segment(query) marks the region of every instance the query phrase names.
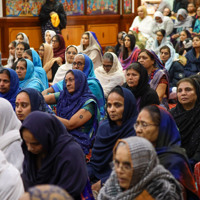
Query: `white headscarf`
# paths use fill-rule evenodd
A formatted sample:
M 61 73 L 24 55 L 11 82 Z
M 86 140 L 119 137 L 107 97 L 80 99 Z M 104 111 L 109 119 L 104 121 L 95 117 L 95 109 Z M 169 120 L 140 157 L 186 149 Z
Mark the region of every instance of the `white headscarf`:
M 52 38 L 52 37 L 56 35 L 56 32 L 52 30 L 46 30 L 45 33 L 45 39 L 46 37 L 47 32 L 49 32 L 51 36 L 51 40 Z M 50 44 L 46 42 L 46 39 L 45 42 L 46 44 Z M 49 43 L 52 44 L 52 43 L 53 42 Z
M 125 81 L 125 78 L 122 66 L 117 57 L 114 53 L 110 52 L 108 52 L 105 54 L 111 53 L 113 57 L 113 64 L 111 69 L 108 73 L 104 70 L 103 65 L 99 67 L 95 70 L 95 74 L 97 78 L 100 82 L 103 88 L 105 97 L 107 97 L 109 93 L 114 87 L 118 85 L 122 85 Z
M 70 45 L 66 48 L 65 55 L 65 59 L 66 63 L 60 66 L 57 71 L 54 78 L 53 83 L 54 84 L 64 79 L 65 76 L 67 71 L 71 69 L 72 69 L 72 62 L 71 64 L 67 62 L 66 54 L 67 50 L 71 47 L 74 47 L 76 50 L 78 54 L 78 50 L 76 46 L 74 45 Z
M 16 35 L 22 34 L 24 39 L 23 38 L 23 42 L 27 42 L 25 43 L 29 44 L 29 40 L 26 34 L 22 32 L 20 32 Z
M 8 163 L 2 151 L 0 151 L 0 199 L 3 200 L 15 200 L 19 199 L 24 192 L 24 189 L 20 174 L 19 172 L 12 164 Z
M 174 28 L 178 28 L 181 27 L 182 29 L 186 28 L 190 28 L 192 25 L 193 18 L 190 16 L 188 16 L 188 14 L 186 10 L 184 9 L 179 9 L 177 13 L 177 18 L 174 25 Z M 184 20 L 182 21 L 180 21 L 178 20 L 179 16 L 179 15 L 183 16 Z
M 7 160 L 11 163 L 21 172 L 22 172 L 22 165 L 24 157 L 21 147 L 21 139 L 20 135 L 19 130 L 21 126 L 21 122 L 18 119 L 10 103 L 6 99 L 2 98 L 0 98 L 0 149 L 5 155 Z

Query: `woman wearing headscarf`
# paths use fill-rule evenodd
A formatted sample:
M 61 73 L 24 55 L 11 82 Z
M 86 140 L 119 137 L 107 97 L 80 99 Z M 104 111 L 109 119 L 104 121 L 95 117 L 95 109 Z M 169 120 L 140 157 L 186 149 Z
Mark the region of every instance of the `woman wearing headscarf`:
M 163 29 L 164 29 L 166 33 L 166 37 L 170 35 L 172 33 L 174 25 L 172 20 L 167 16 L 163 16 L 163 15 L 160 11 L 156 11 L 154 14 L 154 17 L 151 27 L 152 34 L 156 34 L 158 30 Z
M 193 19 L 190 15 L 189 17 L 188 14 L 186 10 L 182 8 L 178 10 L 177 14 L 177 18 L 174 25 L 173 35 L 170 37 L 174 40 L 176 39 L 180 36 L 180 32 L 185 29 L 189 30 L 192 26 L 192 23 Z M 173 43 L 174 45 L 174 42 Z
M 183 66 L 179 61 L 178 56 L 180 55 L 176 54 L 176 53 L 174 48 L 170 45 L 166 45 L 162 47 L 161 46 L 158 56 L 161 62 L 165 67 L 165 69 L 167 69 L 169 75 L 169 79 L 170 89 L 171 89 L 174 87 L 176 87 L 177 82 L 183 78 L 185 77 L 184 71 L 184 67 Z
M 14 63 L 16 54 L 15 52 L 17 43 L 16 41 L 12 41 L 8 46 L 9 50 L 9 57 L 7 63 L 8 64 L 3 67 L 7 68 L 11 68 Z
M 22 172 L 22 165 L 24 157 L 21 147 L 21 139 L 19 131 L 21 124 L 21 123 L 18 119 L 10 104 L 6 99 L 0 98 L 0 145 L 0 149 L 4 154 L 8 162 L 10 163 L 18 169 L 21 174 Z
M 56 32 L 52 30 L 46 30 L 45 33 L 45 43 L 51 45 L 52 45 L 52 40 L 53 36 L 57 35 L 56 34 Z
M 139 49 L 135 46 L 136 42 L 135 36 L 131 34 L 129 34 L 124 37 L 122 50 L 119 56 L 119 60 L 123 68 L 124 71 L 131 63 L 132 63 L 138 60 L 137 59 L 137 58 L 140 51 L 140 49 Z
M 59 34 L 63 28 L 64 29 L 66 26 L 67 21 L 66 16 L 66 14 L 64 9 L 63 4 L 56 0 L 46 0 L 46 1 L 42 6 L 39 16 L 39 19 L 41 23 L 42 33 L 42 37 L 44 42 L 45 40 L 45 31 L 48 30 L 52 30 L 56 32 L 56 34 Z M 59 19 L 58 21 L 60 21 L 59 24 L 53 24 L 51 19 L 53 16 Z
M 29 44 L 29 40 L 26 34 L 21 32 L 19 32 L 16 37 L 16 41 L 19 43 L 20 42 L 24 42 L 28 44 Z
M 177 200 L 183 200 L 182 193 L 182 189 L 180 185 L 168 170 L 164 169 L 164 167 L 160 164 L 154 148 L 152 144 L 144 138 L 140 138 L 136 136 L 118 140 L 114 148 L 113 153 L 113 160 L 114 166 L 111 174 L 109 178 L 100 192 L 98 196 L 98 200 L 104 200 L 137 199 L 142 199 Z
M 22 147 L 25 156 L 23 166 L 23 172 L 22 176 L 26 191 L 30 187 L 35 186 L 39 184 L 53 184 L 58 186 L 68 191 L 72 195 L 75 200 L 81 199 L 81 194 L 85 187 L 87 183 L 87 171 L 85 162 L 85 158 L 80 146 L 76 142 L 63 125 L 55 116 L 39 111 L 34 111 L 24 120 L 20 130 L 21 136 L 23 140 Z
M 138 32 L 139 30 L 139 40 L 142 40 L 142 37 L 145 43 L 146 41 L 151 35 L 151 24 L 153 20 L 151 16 L 147 16 L 147 10 L 145 6 L 140 6 L 137 8 L 138 16 L 135 17 L 133 22 L 130 28 L 128 29 L 130 30 L 134 30 Z
M 156 33 L 156 38 L 151 38 L 153 37 L 149 38 L 149 39 L 146 44 L 146 49 L 151 50 L 155 52 L 155 54 L 158 54 L 161 47 L 168 44 L 172 46 L 174 45 L 167 39 L 165 30 L 163 29 L 159 29 L 161 30 L 157 30 Z
M 191 165 L 193 170 L 196 163 L 200 161 L 200 139 L 199 134 L 200 128 L 199 130 L 200 118 L 200 88 L 199 84 L 196 79 L 188 78 L 184 78 L 177 83 L 177 94 L 178 102 L 175 108 L 174 108 L 170 111 L 179 129 L 181 137 L 181 146 L 185 149 Z
M 20 121 L 24 121 L 24 120 L 31 112 L 36 111 L 41 111 L 46 112 L 52 114 L 54 114 L 52 110 L 50 108 L 46 103 L 41 93 L 35 89 L 31 88 L 25 88 L 19 92 L 16 98 L 16 103 L 15 101 L 16 106 L 15 108 L 16 114 L 18 118 Z
M 90 147 L 91 148 L 97 131 L 98 125 L 100 119 L 100 115 L 98 106 L 98 102 L 96 98 L 89 89 L 86 76 L 82 71 L 78 70 L 69 70 L 66 74 L 64 78 L 63 85 L 63 91 L 59 93 L 52 94 L 47 96 L 48 102 L 45 96 L 46 102 L 53 104 L 57 104 L 57 116 L 66 127 L 70 134 L 73 135 L 76 140 L 81 146 L 86 156 L 89 152 Z
M 89 88 L 96 98 L 97 98 L 99 110 L 100 110 L 101 118 L 102 120 L 105 116 L 105 107 L 104 109 L 105 104 L 105 100 L 104 96 L 103 89 L 98 79 L 97 80 L 94 72 L 92 60 L 85 54 L 81 54 L 81 53 L 74 57 L 74 61 L 72 64 L 72 68 L 75 69 L 81 70 L 86 75 Z M 61 92 L 63 89 L 63 82 L 64 82 L 63 80 L 56 83 L 49 88 L 42 92 L 43 95 L 47 95 L 48 93 Z M 45 96 L 45 99 L 48 104 L 47 96 Z
M 0 191 L 0 195 L 1 199 L 19 199 L 24 192 L 24 188 L 23 184 L 19 171 L 11 164 L 6 160 L 5 156 L 1 150 L 0 152 L 0 167 L 1 165 L 0 172 L 0 186 L 1 190 Z
M 107 99 L 107 114 L 108 112 L 107 118 L 109 119 L 104 120 L 100 125 L 97 132 L 94 144 L 92 150 L 92 155 L 90 160 L 87 164 L 89 177 L 92 184 L 92 189 L 98 191 L 108 178 L 111 172 L 110 166 L 109 165 L 112 160 L 113 153 L 112 150 L 116 142 L 120 138 L 124 138 L 135 135 L 135 132 L 133 128 L 133 125 L 137 117 L 137 113 L 136 100 L 132 93 L 128 89 L 118 86 L 112 89 Z
M 33 62 L 27 59 L 22 58 L 20 61 L 18 61 L 16 68 L 16 72 L 20 81 L 19 82 L 19 86 L 21 89 L 28 88 L 33 88 L 41 92 L 45 89 L 43 84 L 39 79 L 35 77 L 34 71 L 34 67 Z
M 158 156 L 160 162 L 166 169 L 170 171 L 175 178 L 179 181 L 184 188 L 183 192 L 184 194 L 184 199 L 191 199 L 195 200 L 199 199 L 193 175 L 191 172 L 191 168 L 189 163 L 188 158 L 185 152 L 185 149 L 181 148 L 181 138 L 176 124 L 173 118 L 166 110 L 159 106 L 152 105 L 143 108 L 141 112 L 139 113 L 138 118 L 134 126 L 135 127 L 136 135 L 140 137 L 143 137 L 150 141 L 154 146 Z
M 125 76 L 126 78 L 126 83 L 123 84 L 123 86 L 131 91 L 135 97 L 137 102 L 137 108 L 138 112 L 144 107 L 148 105 L 155 104 L 160 104 L 158 96 L 155 90 L 152 89 L 148 83 L 149 81 L 149 79 L 147 71 L 140 63 L 136 62 L 129 65 L 129 66 L 126 70 Z
M 35 50 L 31 49 L 26 50 L 23 54 L 23 58 L 28 59 L 32 61 L 34 65 L 34 69 L 35 75 L 43 84 L 45 89 L 49 88 L 48 87 L 48 82 L 47 75 L 45 71 L 42 67 L 42 63 L 40 58 L 38 54 Z
M 187 58 L 187 62 L 185 68 L 184 67 L 185 76 L 188 77 L 197 73 L 200 72 L 200 35 L 195 35 L 192 40 L 193 41 L 192 44 L 193 48 L 186 53 L 185 57 Z
M 78 47 L 78 52 L 81 53 L 88 55 L 92 61 L 95 69 L 100 66 L 102 65 L 102 49 L 100 43 L 98 41 L 95 33 L 90 31 L 86 31 L 82 36 L 80 45 Z
M 65 55 L 65 62 L 66 60 L 65 64 L 61 65 L 58 69 L 53 80 L 53 84 L 54 84 L 58 82 L 63 80 L 65 75 L 68 70 L 72 69 L 72 64 L 74 60 L 75 55 L 79 54 L 78 53 L 78 50 L 76 46 L 72 45 L 70 45 L 66 48 Z
M 0 70 L 0 97 L 1 97 L 8 100 L 11 104 L 13 108 L 14 110 L 15 108 L 15 101 L 16 97 L 20 90 L 19 85 L 19 79 L 16 72 L 14 70 L 7 68 L 8 69 L 4 69 Z
M 163 106 L 167 109 L 168 109 L 169 88 L 169 79 L 167 71 L 162 64 L 155 53 L 153 51 L 149 51 L 145 49 L 141 51 L 138 56 L 138 62 L 144 66 L 148 72 L 149 80 L 150 87 L 156 91 L 158 95 L 160 103 Z
M 109 93 L 114 87 L 118 85 L 122 85 L 125 81 L 124 72 L 123 74 L 123 69 L 115 53 L 108 52 L 104 54 L 102 62 L 103 65 L 99 67 L 95 70 L 95 74 L 97 78 L 100 82 L 103 88 L 105 97 L 106 99 Z

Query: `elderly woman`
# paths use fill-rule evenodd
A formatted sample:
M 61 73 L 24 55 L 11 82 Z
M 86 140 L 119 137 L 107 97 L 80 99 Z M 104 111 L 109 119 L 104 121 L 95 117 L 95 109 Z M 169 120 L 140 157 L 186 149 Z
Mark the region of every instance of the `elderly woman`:
M 102 62 L 103 65 L 95 70 L 95 74 L 97 78 L 100 82 L 103 88 L 105 97 L 106 99 L 109 93 L 114 87 L 118 85 L 122 85 L 125 81 L 124 72 L 123 74 L 123 69 L 117 57 L 114 53 L 108 52 L 104 54 Z
M 176 200 L 182 200 L 182 193 L 180 184 L 174 178 L 169 171 L 168 171 L 161 165 L 160 165 L 154 148 L 150 142 L 145 139 L 137 137 L 130 137 L 126 139 L 122 139 L 118 140 L 114 148 L 113 153 L 113 160 L 114 166 L 111 174 L 109 178 L 100 192 L 98 196 L 98 200 L 105 200 L 107 199 L 111 200 L 130 199 L 143 199 Z
M 184 199 L 195 199 L 195 200 L 199 199 L 198 196 L 194 178 L 190 168 L 189 162 L 184 149 L 180 147 L 181 143 L 181 138 L 175 122 L 173 118 L 166 110 L 159 106 L 152 105 L 143 108 L 139 114 L 136 122 L 134 126 L 137 136 L 146 138 L 148 140 L 153 144 L 157 153 L 160 162 L 166 169 L 170 171 L 175 178 L 181 183 L 184 188 Z
M 69 45 L 66 49 L 65 53 L 65 57 L 66 63 L 60 66 L 57 71 L 53 80 L 53 84 L 57 83 L 58 82 L 63 80 L 65 75 L 68 70 L 72 69 L 72 64 L 74 60 L 74 57 L 78 54 L 78 50 L 76 46 L 72 45 Z
M 110 166 L 109 165 L 112 160 L 113 154 L 112 150 L 116 142 L 120 138 L 125 138 L 130 136 L 134 136 L 135 134 L 133 127 L 133 123 L 135 122 L 137 115 L 136 101 L 132 93 L 127 89 L 117 85 L 109 94 L 107 100 L 107 107 L 108 119 L 104 120 L 101 124 L 96 135 L 95 141 L 92 150 L 92 155 L 90 161 L 87 165 L 88 165 L 88 172 L 90 180 L 92 184 L 92 189 L 98 191 L 108 178 L 111 172 Z
M 140 31 L 139 32 L 140 35 L 139 38 L 141 41 L 142 37 L 144 41 L 150 37 L 151 35 L 151 25 L 153 20 L 151 16 L 147 16 L 147 10 L 145 6 L 140 6 L 137 8 L 138 16 L 135 17 L 131 26 L 129 29 L 130 30 Z
M 129 34 L 124 37 L 122 50 L 119 56 L 119 60 L 123 68 L 124 71 L 131 63 L 132 63 L 136 61 L 137 61 L 138 53 L 140 52 L 140 48 L 139 50 L 135 45 L 136 43 L 136 39 L 134 35 L 130 34 Z
M 171 113 L 173 116 L 179 129 L 181 137 L 181 146 L 185 149 L 189 159 L 191 165 L 193 170 L 195 164 L 200 161 L 200 143 L 199 134 L 200 128 L 199 130 L 200 110 L 199 112 L 200 104 L 200 88 L 199 84 L 196 80 L 189 78 L 184 78 L 177 83 L 177 92 L 178 102 L 176 107 L 171 110 Z
M 85 54 L 89 56 L 93 63 L 95 69 L 100 66 L 102 65 L 102 49 L 100 43 L 99 43 L 95 33 L 90 31 L 88 31 L 83 34 L 81 39 L 81 43 L 78 47 L 78 51 Z
M 35 77 L 34 68 L 33 62 L 27 59 L 22 58 L 22 59 L 18 61 L 16 68 L 16 72 L 20 81 L 19 80 L 19 85 L 21 89 L 28 88 L 33 88 L 41 92 L 45 89 L 43 84 L 39 79 Z
M 23 172 L 22 176 L 26 191 L 30 187 L 42 184 L 53 184 L 59 186 L 69 192 L 73 196 L 75 200 L 81 199 L 81 194 L 86 186 L 88 178 L 87 177 L 87 171 L 86 167 L 85 158 L 80 146 L 76 143 L 72 136 L 68 133 L 66 129 L 63 125 L 55 116 L 39 111 L 33 112 L 24 120 L 20 130 L 21 136 L 23 140 L 22 147 L 25 156 L 23 166 Z
M 48 82 L 47 75 L 45 71 L 42 67 L 42 63 L 40 58 L 38 54 L 35 50 L 31 49 L 29 49 L 25 51 L 24 52 L 22 56 L 23 58 L 28 59 L 33 62 L 34 66 L 34 68 L 35 76 L 42 82 L 45 89 L 48 88 Z
M 19 79 L 17 74 L 14 70 L 7 68 L 9 69 L 4 69 L 0 70 L 0 97 L 1 97 L 8 100 L 11 104 L 13 108 L 14 110 L 15 108 L 15 101 L 16 97 L 20 90 L 19 85 Z
M 89 89 L 86 76 L 82 71 L 78 70 L 69 70 L 66 74 L 64 78 L 63 85 L 63 91 L 60 93 L 51 94 L 46 96 L 45 97 L 46 102 L 50 104 L 57 104 L 57 116 L 59 120 L 63 123 L 71 135 L 73 135 L 76 140 L 81 146 L 85 154 L 88 154 L 94 140 L 98 126 L 98 124 L 100 117 L 97 100 L 94 96 Z
M 137 62 L 136 63 L 132 63 L 126 70 L 126 76 L 125 74 L 126 79 L 126 83 L 123 86 L 131 91 L 135 97 L 137 101 L 137 110 L 139 111 L 144 107 L 148 105 L 155 104 L 160 104 L 158 96 L 155 90 L 152 89 L 148 83 L 149 79 L 147 71 L 144 67 L 144 66 Z
M 161 29 L 164 29 L 166 32 L 166 37 L 170 35 L 172 33 L 174 25 L 172 20 L 167 16 L 163 16 L 163 15 L 160 11 L 156 11 L 154 14 L 154 19 L 151 26 L 151 30 L 153 34 L 156 34 L 157 31 Z
M 159 54 L 159 58 L 162 63 L 165 67 L 165 69 L 167 69 L 169 76 L 169 80 L 170 88 L 176 87 L 177 82 L 183 78 L 185 77 L 184 71 L 184 67 L 183 66 L 179 61 L 177 57 L 179 56 L 176 53 L 174 48 L 170 45 L 166 45 L 162 47 L 161 48 Z
M 46 103 L 41 93 L 36 90 L 32 88 L 27 88 L 22 90 L 18 93 L 15 103 L 16 105 L 15 109 L 16 113 L 16 114 L 19 120 L 23 122 L 25 119 L 31 112 L 36 111 L 40 111 L 47 112 L 53 114 L 54 114 L 53 112 Z
M 18 169 L 21 174 L 22 172 L 22 165 L 24 157 L 21 147 L 21 139 L 19 131 L 21 124 L 16 115 L 10 104 L 6 99 L 0 98 L 0 146 L 0 150 L 4 153 L 7 160 L 10 163 Z
M 200 72 L 200 35 L 195 35 L 193 38 L 193 48 L 187 52 L 185 56 L 187 59 L 187 63 L 184 69 L 185 75 L 187 77 L 188 77 L 197 73 Z
M 158 95 L 160 103 L 165 107 L 168 108 L 169 87 L 169 80 L 167 71 L 163 67 L 157 56 L 154 52 L 153 52 L 145 49 L 141 51 L 138 56 L 138 62 L 143 65 L 146 69 L 149 77 L 149 81 L 150 87 L 156 91 Z

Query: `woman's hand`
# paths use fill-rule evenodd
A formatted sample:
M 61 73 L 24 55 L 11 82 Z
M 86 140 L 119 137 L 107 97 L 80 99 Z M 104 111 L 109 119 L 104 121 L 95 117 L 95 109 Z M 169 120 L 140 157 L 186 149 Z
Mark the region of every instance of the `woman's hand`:
M 101 180 L 99 180 L 99 181 L 92 185 L 91 188 L 93 190 L 99 192 L 101 188 Z
M 57 63 L 60 67 L 62 65 L 62 61 L 63 61 L 61 57 L 57 57 L 56 60 Z
M 172 39 L 175 39 L 179 37 L 181 35 L 178 33 L 173 35 L 172 34 Z
M 56 12 L 52 11 L 53 12 L 50 12 L 49 16 L 50 14 L 50 16 L 54 14 L 58 14 Z

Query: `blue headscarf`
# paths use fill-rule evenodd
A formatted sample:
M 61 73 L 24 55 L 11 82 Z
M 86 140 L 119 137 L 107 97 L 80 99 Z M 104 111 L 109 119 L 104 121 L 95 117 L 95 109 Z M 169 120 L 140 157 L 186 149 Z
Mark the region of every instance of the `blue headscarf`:
M 93 117 L 93 129 L 92 134 L 94 135 L 89 135 L 92 133 L 80 133 L 80 129 L 79 131 L 78 128 L 71 131 L 70 132 L 76 139 L 83 149 L 86 154 L 88 153 L 90 147 L 96 133 L 98 126 L 98 120 L 99 122 L 98 115 L 98 106 L 96 97 L 93 95 L 88 86 L 87 79 L 85 75 L 82 71 L 78 70 L 70 70 L 67 72 L 72 71 L 74 75 L 75 79 L 75 90 L 72 95 L 67 90 L 65 81 L 63 81 L 63 90 L 60 94 L 57 105 L 57 114 L 58 116 L 69 120 L 76 112 L 80 110 L 85 103 L 89 100 L 89 103 L 93 102 L 95 105 L 95 113 Z
M 99 127 L 96 136 L 93 148 L 92 149 L 92 156 L 90 161 L 88 164 L 88 172 L 90 177 L 91 173 L 98 179 L 101 180 L 103 184 L 109 176 L 111 172 L 111 169 L 109 165 L 112 160 L 113 156 L 113 152 L 112 151 L 115 144 L 118 139 L 126 138 L 132 136 L 136 136 L 135 131 L 133 127 L 133 125 L 135 122 L 138 114 L 137 109 L 136 100 L 134 96 L 131 92 L 131 91 L 127 89 L 120 86 L 116 87 L 120 87 L 123 93 L 124 99 L 124 110 L 122 120 L 122 124 L 121 126 L 117 126 L 115 122 L 112 121 L 108 114 L 108 119 L 103 121 L 101 125 Z M 108 97 L 109 99 L 109 94 Z
M 29 188 L 29 187 L 41 184 L 52 184 L 57 185 L 66 190 L 76 199 L 80 199 L 81 193 L 84 189 L 86 185 L 87 181 L 87 172 L 85 162 L 85 157 L 79 145 L 75 142 L 73 138 L 68 132 L 62 123 L 54 116 L 50 114 L 44 112 L 38 111 L 34 111 L 28 115 L 28 117 L 24 120 L 20 131 L 23 140 L 22 133 L 24 128 L 28 129 L 38 142 L 42 145 L 43 149 L 46 153 L 45 158 L 42 160 L 40 169 L 37 169 L 36 164 L 36 155 L 28 151 L 27 147 L 24 140 L 22 144 L 22 148 L 24 155 L 23 172 L 22 176 L 24 180 L 25 187 Z
M 175 178 L 185 187 L 187 194 L 187 198 L 193 197 L 192 199 L 199 199 L 194 197 L 197 197 L 197 193 L 195 185 L 194 178 L 191 173 L 190 168 L 189 162 L 184 149 L 180 147 L 181 143 L 181 137 L 174 119 L 173 118 L 171 114 L 162 107 L 157 105 L 154 106 L 157 106 L 160 112 L 160 120 L 159 133 L 156 144 L 156 151 L 161 164 L 168 170 L 172 173 Z
M 20 93 L 23 92 L 27 93 L 29 97 L 31 106 L 31 112 L 36 111 L 41 111 L 46 112 L 51 114 L 55 114 L 54 113 L 46 103 L 44 99 L 44 98 L 40 92 L 33 88 L 26 88 L 22 90 L 21 89 Z
M 42 63 L 40 58 L 38 54 L 35 50 L 31 49 L 32 53 L 32 58 L 34 66 L 35 75 L 43 84 L 45 89 L 47 89 L 49 87 L 48 82 L 47 75 L 45 71 L 42 67 Z
M 12 105 L 12 106 L 15 111 L 15 103 L 16 97 L 20 90 L 19 85 L 19 79 L 17 73 L 12 69 L 7 68 L 3 70 L 7 70 L 9 72 L 10 76 L 10 89 L 7 93 L 1 94 L 3 93 L 0 93 L 0 97 L 1 97 L 8 100 Z
M 33 62 L 27 59 L 25 59 L 26 61 L 27 69 L 26 74 L 24 79 L 19 82 L 20 86 L 21 89 L 28 88 L 33 88 L 39 91 L 40 92 L 41 92 L 45 89 L 42 83 L 39 79 L 35 77 L 34 71 L 34 67 Z

